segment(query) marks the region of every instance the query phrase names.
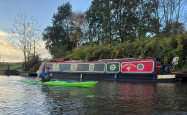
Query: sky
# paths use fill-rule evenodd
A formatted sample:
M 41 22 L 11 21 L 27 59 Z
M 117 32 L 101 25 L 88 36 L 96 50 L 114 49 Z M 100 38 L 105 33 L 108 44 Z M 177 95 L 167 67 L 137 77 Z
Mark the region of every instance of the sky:
M 32 17 L 38 21 L 38 23 L 42 25 L 42 32 L 47 26 L 51 25 L 51 20 L 54 13 L 57 13 L 57 7 L 61 5 L 63 5 L 63 3 L 70 2 L 70 3 L 72 6 L 72 11 L 75 12 L 84 12 L 90 7 L 92 0 L 0 0 L 0 62 L 10 62 L 19 62 L 23 61 L 23 55 L 22 51 L 19 51 L 12 47 L 6 39 L 8 37 L 10 37 L 7 32 L 7 30 L 11 29 L 14 22 L 14 18 L 16 18 L 18 13 L 25 13 L 29 18 Z M 51 56 L 50 55 L 45 48 L 45 43 L 42 41 L 40 41 L 42 45 L 41 46 L 42 51 L 41 53 L 41 57 L 44 58 L 48 58 Z

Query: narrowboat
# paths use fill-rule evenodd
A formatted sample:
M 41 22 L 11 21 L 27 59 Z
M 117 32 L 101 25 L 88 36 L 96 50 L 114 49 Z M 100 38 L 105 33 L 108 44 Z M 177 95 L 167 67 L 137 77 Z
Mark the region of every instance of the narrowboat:
M 97 61 L 89 61 L 75 60 L 71 60 L 68 58 L 59 58 L 49 62 L 46 61 L 42 62 L 40 68 L 38 69 L 37 74 L 45 70 L 45 67 L 50 67 L 50 73 L 55 73 L 65 68 L 65 70 L 55 75 L 55 78 L 66 78 L 71 79 L 76 78 L 81 79 L 100 80 L 98 79 L 105 80 L 112 80 L 137 81 L 141 80 L 142 81 L 151 81 L 172 82 L 176 82 L 177 80 L 181 80 L 183 76 L 178 74 L 172 73 L 171 69 L 168 68 L 168 71 L 164 71 L 167 69 L 165 67 L 161 66 L 161 59 L 159 58 L 136 59 L 129 58 L 117 59 L 104 59 Z

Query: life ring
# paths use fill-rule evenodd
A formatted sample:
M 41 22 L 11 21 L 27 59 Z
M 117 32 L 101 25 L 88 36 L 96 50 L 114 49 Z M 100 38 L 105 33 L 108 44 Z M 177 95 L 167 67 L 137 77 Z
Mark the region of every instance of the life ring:
M 171 73 L 178 74 L 182 74 L 179 72 L 173 72 Z

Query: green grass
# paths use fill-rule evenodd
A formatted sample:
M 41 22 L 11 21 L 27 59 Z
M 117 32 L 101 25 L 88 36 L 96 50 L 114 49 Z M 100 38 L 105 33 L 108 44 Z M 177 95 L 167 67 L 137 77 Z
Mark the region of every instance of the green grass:
M 9 68 L 10 70 L 14 70 L 15 69 L 20 68 L 20 65 L 10 65 Z M 0 70 L 7 70 L 8 68 L 8 66 L 6 65 L 0 65 Z

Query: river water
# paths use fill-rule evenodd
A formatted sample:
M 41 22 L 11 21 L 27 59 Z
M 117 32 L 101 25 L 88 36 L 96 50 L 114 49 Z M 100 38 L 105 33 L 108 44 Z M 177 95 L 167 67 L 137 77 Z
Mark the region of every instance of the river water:
M 91 88 L 66 87 L 62 86 L 46 86 L 35 84 L 26 83 L 19 81 L 22 79 L 32 80 L 36 80 L 36 77 L 8 76 L 0 75 L 0 114 L 3 115 L 13 114 L 18 115 L 24 114 L 47 115 L 112 115 L 133 114 L 154 115 L 163 114 L 170 115 L 187 114 L 187 83 L 166 83 L 144 82 L 105 81 L 101 81 L 97 84 Z M 66 80 L 64 79 L 57 79 L 60 80 Z

